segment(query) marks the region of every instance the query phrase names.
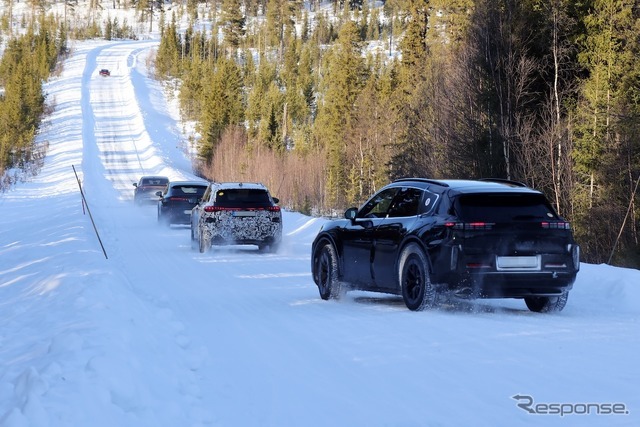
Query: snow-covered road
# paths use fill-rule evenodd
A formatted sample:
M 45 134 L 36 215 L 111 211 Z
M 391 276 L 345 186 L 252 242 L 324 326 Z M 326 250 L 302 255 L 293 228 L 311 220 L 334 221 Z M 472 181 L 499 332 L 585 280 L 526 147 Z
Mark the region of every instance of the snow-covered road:
M 174 179 L 194 178 L 173 102 L 168 102 L 160 85 L 148 76 L 149 57 L 157 41 L 82 43 L 75 46 L 62 74 L 47 84 L 48 99 L 55 110 L 42 129 L 40 141 L 49 140 L 49 154 L 41 174 L 0 197 L 0 426 L 311 426 L 608 425 L 640 426 L 640 271 L 584 264 L 564 312 L 550 315 L 530 313 L 522 301 L 503 300 L 471 302 L 420 313 L 407 311 L 400 297 L 351 292 L 342 302 L 321 301 L 310 274 L 309 247 L 323 220 L 285 211 L 283 246 L 277 254 L 261 254 L 251 248 L 215 249 L 203 255 L 191 249 L 188 228 L 157 226 L 154 206 L 134 208 L 132 183 L 144 174 L 162 174 Z M 562 405 L 577 413 L 590 402 L 590 414 L 532 414 L 518 405 L 515 395 L 528 396 L 537 403 Z M 72 164 L 77 169 L 108 258 L 103 255 L 88 216 L 84 214 Z M 611 403 L 621 403 L 626 414 L 594 414 Z M 111 77 L 100 77 L 97 71 L 108 67 Z

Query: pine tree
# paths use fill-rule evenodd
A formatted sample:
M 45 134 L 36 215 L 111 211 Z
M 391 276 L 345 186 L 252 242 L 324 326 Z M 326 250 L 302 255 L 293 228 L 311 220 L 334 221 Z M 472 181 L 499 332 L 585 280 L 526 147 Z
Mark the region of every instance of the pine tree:
M 205 161 L 210 161 L 224 132 L 228 127 L 243 124 L 244 118 L 243 89 L 241 71 L 240 67 L 232 60 L 221 58 L 216 62 L 214 71 L 205 77 L 206 84 L 203 98 L 202 115 L 199 121 L 198 129 L 202 136 L 199 152 L 200 157 Z
M 268 0 L 267 4 L 266 19 L 266 27 L 267 31 L 268 45 L 278 47 L 278 55 L 281 60 L 284 54 L 284 50 L 288 40 L 295 31 L 294 24 L 294 18 L 298 13 L 301 2 L 288 0 Z
M 302 63 L 300 55 L 303 47 L 301 40 L 298 41 L 287 49 L 281 73 L 281 78 L 284 89 L 284 101 L 282 119 L 282 145 L 288 147 L 292 146 L 291 140 L 294 127 L 298 127 L 307 121 L 311 112 L 307 100 L 304 86 L 307 82 L 301 80 L 307 78 L 311 72 L 309 64 Z
M 4 94 L 0 99 L 0 169 L 16 164 L 21 166 L 23 162 L 29 161 L 33 150 L 34 136 L 39 126 L 44 110 L 44 96 L 42 92 L 42 83 L 48 76 L 55 63 L 58 53 L 65 50 L 55 36 L 56 30 L 55 21 L 46 19 L 41 15 L 38 24 L 40 32 L 36 34 L 33 24 L 29 26 L 23 36 L 9 40 L 0 63 L 0 81 L 4 88 Z
M 437 12 L 430 14 L 429 19 L 428 38 L 432 47 L 437 45 L 450 47 L 461 43 L 466 37 L 469 25 L 469 17 L 478 1 L 473 0 L 430 0 L 430 9 Z M 477 6 L 482 7 L 482 5 Z
M 192 60 L 187 61 L 186 67 L 183 71 L 183 76 L 179 96 L 182 115 L 188 120 L 194 120 L 200 117 L 202 113 L 202 108 L 204 88 L 204 77 L 209 67 L 207 63 L 202 60 L 199 56 L 194 56 Z
M 162 35 L 156 58 L 156 75 L 160 78 L 165 78 L 167 75 L 177 77 L 180 73 L 180 52 L 182 49 L 177 30 L 176 18 L 174 13 L 171 23 L 162 31 Z
M 242 0 L 223 0 L 221 8 L 221 21 L 224 37 L 224 43 L 230 48 L 230 53 L 235 51 L 240 45 L 245 35 L 245 17 L 242 11 Z
M 342 27 L 337 40 L 326 59 L 327 63 L 323 82 L 324 96 L 319 106 L 317 119 L 315 125 L 317 138 L 327 148 L 328 154 L 327 200 L 330 206 L 343 205 L 345 200 L 344 191 L 347 185 L 345 161 L 346 157 L 346 149 L 344 140 L 345 132 L 349 126 L 353 115 L 353 106 L 366 80 L 366 72 L 362 55 L 362 43 L 357 25 L 351 21 L 347 21 Z
M 274 80 L 269 86 L 266 95 L 265 101 L 263 107 L 262 117 L 259 135 L 261 140 L 264 141 L 268 148 L 280 152 L 284 151 L 285 147 L 283 139 L 283 111 L 284 101 L 282 93 Z
M 594 3 L 595 8 L 594 13 L 586 18 L 587 34 L 584 44 L 585 48 L 579 56 L 589 73 L 589 77 L 584 83 L 579 109 L 580 117 L 576 131 L 574 158 L 576 162 L 576 170 L 582 177 L 581 181 L 588 183 L 589 193 L 589 206 L 593 206 L 596 195 L 596 187 L 600 179 L 605 177 L 597 176 L 606 147 L 612 138 L 612 109 L 617 81 L 621 75 L 619 60 L 621 48 L 617 27 L 622 25 L 628 11 L 623 2 L 611 0 L 599 0 Z
M 397 82 L 392 73 L 392 69 L 379 63 L 374 65 L 373 72 L 358 97 L 354 106 L 354 116 L 345 135 L 345 141 L 347 145 L 347 165 L 351 165 L 349 192 L 347 193 L 349 205 L 359 205 L 371 194 L 389 181 L 389 171 L 388 166 L 391 159 L 391 149 L 397 137 L 397 119 L 390 108 L 394 102 L 393 97 Z
M 104 33 L 105 40 L 111 40 L 112 38 L 113 27 L 113 23 L 111 20 L 111 18 L 107 18 L 107 20 L 105 24 L 105 28 Z
M 270 114 L 271 110 L 267 105 L 267 95 L 270 85 L 277 79 L 277 72 L 275 64 L 271 62 L 264 55 L 260 57 L 257 71 L 252 80 L 252 85 L 248 88 L 249 92 L 247 102 L 246 118 L 247 118 L 249 130 L 249 136 L 259 141 L 266 141 L 267 136 L 262 130 L 266 127 L 260 124 L 270 118 L 264 114 Z
M 638 119 L 637 90 L 632 89 L 638 83 L 637 32 L 639 25 L 638 13 L 632 0 L 595 0 L 591 14 L 585 18 L 586 35 L 579 58 L 588 73 L 588 78 L 584 81 L 576 112 L 573 155 L 577 182 L 574 201 L 577 212 L 575 223 L 577 236 L 589 243 L 584 245 L 590 262 L 604 262 L 613 248 L 617 225 L 622 223 L 621 212 L 628 203 L 629 190 L 623 190 L 633 179 L 633 173 L 640 173 L 640 166 L 637 162 L 638 150 L 637 135 L 628 134 L 638 129 L 632 123 Z

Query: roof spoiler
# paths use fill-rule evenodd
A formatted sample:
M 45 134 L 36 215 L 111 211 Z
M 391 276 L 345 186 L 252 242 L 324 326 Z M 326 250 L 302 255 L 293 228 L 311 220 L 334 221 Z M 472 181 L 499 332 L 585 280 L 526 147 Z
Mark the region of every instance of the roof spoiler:
M 500 178 L 482 178 L 478 181 L 491 182 L 500 183 L 513 186 L 520 187 L 527 187 L 527 185 L 521 182 Z
M 450 187 L 447 183 L 440 181 L 432 179 L 422 178 L 402 178 L 392 181 L 394 182 L 415 181 L 427 183 L 444 187 Z

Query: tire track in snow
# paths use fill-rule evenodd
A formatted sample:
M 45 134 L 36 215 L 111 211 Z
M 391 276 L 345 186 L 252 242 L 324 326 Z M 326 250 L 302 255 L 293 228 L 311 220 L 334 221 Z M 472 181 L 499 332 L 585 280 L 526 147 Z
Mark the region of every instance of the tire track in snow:
M 86 159 L 92 159 L 91 165 L 87 162 L 85 173 L 91 170 L 104 177 L 119 194 L 119 200 L 131 200 L 133 196 L 132 182 L 137 182 L 140 176 L 147 174 L 167 175 L 172 179 L 195 178 L 192 174 L 183 172 L 171 166 L 166 157 L 161 154 L 163 145 L 177 145 L 180 137 L 173 132 L 157 129 L 157 123 L 162 123 L 166 128 L 175 129 L 175 124 L 168 114 L 155 111 L 153 104 L 149 99 L 148 81 L 134 68 L 137 64 L 137 55 L 145 53 L 157 45 L 157 42 L 115 42 L 114 43 L 92 50 L 87 56 L 87 61 L 83 77 L 83 90 L 82 103 L 84 120 L 83 131 Z M 101 68 L 111 69 L 111 77 L 101 77 L 96 71 Z M 152 121 L 144 120 L 147 114 L 153 114 Z
M 208 423 L 211 417 L 201 404 L 200 389 L 196 373 L 206 358 L 206 349 L 193 343 L 183 324 L 175 318 L 172 311 L 162 300 L 152 296 L 142 288 L 128 269 L 126 260 L 134 256 L 148 259 L 153 269 L 159 269 L 162 264 L 155 265 L 153 252 L 142 242 L 129 240 L 126 226 L 140 228 L 156 226 L 147 216 L 132 215 L 131 224 L 120 224 L 112 213 L 115 208 L 125 215 L 140 213 L 128 203 L 119 205 L 118 201 L 131 199 L 133 194 L 132 184 L 143 174 L 162 174 L 173 178 L 187 175 L 168 166 L 147 128 L 131 77 L 131 69 L 137 62 L 130 59 L 134 51 L 138 54 L 155 46 L 158 42 L 117 42 L 93 49 L 88 54 L 82 78 L 81 100 L 83 116 L 83 168 L 85 185 L 89 190 L 92 210 L 104 232 L 110 259 L 116 267 L 107 278 L 100 278 L 85 297 L 87 301 L 106 300 L 106 307 L 126 307 L 134 304 L 140 308 L 134 313 L 102 312 L 102 308 L 95 316 L 105 317 L 105 324 L 121 322 L 125 333 L 108 329 L 107 334 L 123 333 L 124 343 L 117 349 L 106 349 L 104 353 L 87 361 L 87 375 L 97 379 L 98 386 L 108 390 L 111 403 L 128 413 L 152 410 L 160 414 L 167 410 L 185 414 L 186 425 Z M 138 355 L 147 353 L 150 346 L 159 346 L 158 351 L 168 355 L 164 358 L 166 366 L 147 365 Z M 179 378 L 168 378 L 160 382 L 167 390 L 153 390 L 158 380 L 144 381 L 162 370 L 174 373 L 181 372 Z M 167 326 L 157 328 L 158 337 L 144 337 L 145 328 L 137 326 L 152 322 Z M 114 371 L 131 380 L 123 384 L 114 383 L 107 377 Z M 179 402 L 166 401 L 175 386 L 183 401 Z M 96 71 L 105 67 L 112 71 L 110 77 L 100 77 Z M 131 407 L 131 403 L 137 395 L 141 407 Z M 145 85 L 146 81 L 137 78 L 136 85 Z M 123 297 L 134 301 L 118 303 Z M 132 324 L 125 324 L 130 316 Z

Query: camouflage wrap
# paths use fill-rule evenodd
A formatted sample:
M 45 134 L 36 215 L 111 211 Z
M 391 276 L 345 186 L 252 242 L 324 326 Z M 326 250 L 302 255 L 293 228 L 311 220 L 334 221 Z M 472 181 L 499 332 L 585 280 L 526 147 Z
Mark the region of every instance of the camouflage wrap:
M 282 224 L 280 212 L 275 212 L 264 210 L 258 210 L 254 211 L 221 211 L 210 213 L 204 212 L 200 220 L 200 226 L 205 240 L 214 244 L 223 242 L 228 244 L 241 243 L 249 243 L 258 244 L 265 241 L 269 243 L 277 243 L 281 240 L 282 234 Z M 252 216 L 234 216 L 234 214 L 247 215 Z

